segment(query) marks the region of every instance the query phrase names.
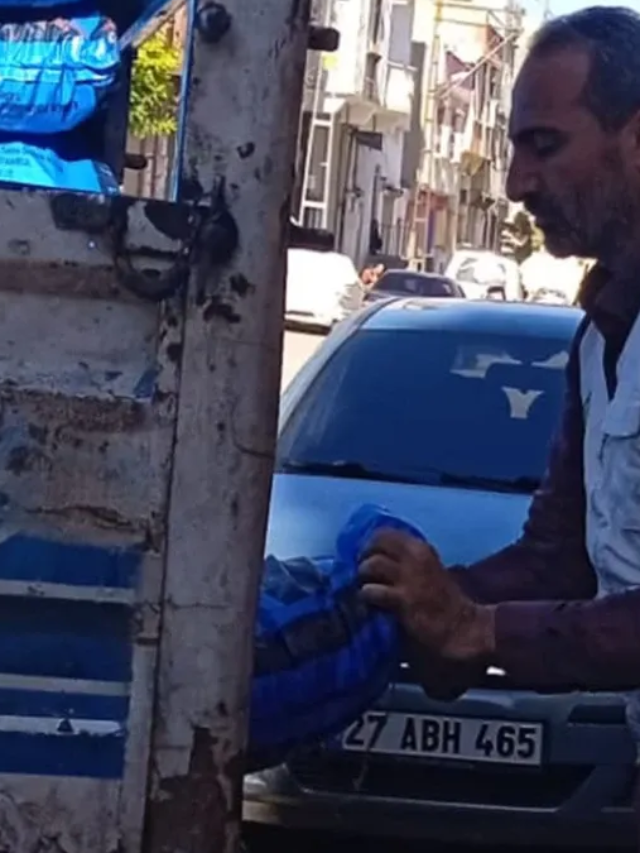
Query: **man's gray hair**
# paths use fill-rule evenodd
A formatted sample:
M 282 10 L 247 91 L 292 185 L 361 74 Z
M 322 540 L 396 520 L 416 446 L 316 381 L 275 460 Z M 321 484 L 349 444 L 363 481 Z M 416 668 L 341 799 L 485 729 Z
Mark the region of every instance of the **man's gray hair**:
M 594 6 L 552 19 L 544 24 L 534 37 L 530 46 L 529 56 L 541 58 L 558 50 L 568 48 L 585 49 L 590 58 L 590 68 L 583 95 L 584 102 L 606 130 L 615 130 L 623 126 L 640 108 L 640 15 L 629 8 Z

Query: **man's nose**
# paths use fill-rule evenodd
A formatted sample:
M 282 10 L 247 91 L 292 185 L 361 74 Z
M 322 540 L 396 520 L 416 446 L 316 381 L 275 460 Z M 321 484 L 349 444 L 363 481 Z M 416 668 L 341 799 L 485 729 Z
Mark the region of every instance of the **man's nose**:
M 522 202 L 527 196 L 535 194 L 539 187 L 539 180 L 537 175 L 528 160 L 516 151 L 512 156 L 507 173 L 506 184 L 506 193 L 508 198 L 513 202 Z

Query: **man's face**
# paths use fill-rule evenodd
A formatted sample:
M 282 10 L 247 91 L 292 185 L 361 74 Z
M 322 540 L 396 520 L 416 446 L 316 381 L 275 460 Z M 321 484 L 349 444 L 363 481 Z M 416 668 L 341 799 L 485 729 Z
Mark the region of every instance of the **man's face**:
M 618 252 L 626 251 L 637 230 L 640 216 L 640 148 L 637 116 L 620 130 L 607 132 L 585 103 L 584 90 L 588 76 L 590 59 L 586 51 L 568 47 L 544 56 L 532 56 L 525 63 L 514 88 L 510 125 L 513 153 L 507 180 L 507 193 L 513 201 L 523 202 L 543 233 L 548 250 L 559 258 L 574 255 L 608 261 Z

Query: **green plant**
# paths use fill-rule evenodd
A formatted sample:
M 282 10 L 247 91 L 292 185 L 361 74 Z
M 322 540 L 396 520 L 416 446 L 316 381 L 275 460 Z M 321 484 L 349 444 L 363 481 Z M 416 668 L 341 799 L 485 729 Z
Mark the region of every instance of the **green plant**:
M 177 79 L 181 64 L 181 51 L 169 43 L 166 32 L 161 29 L 140 46 L 133 66 L 129 118 L 129 129 L 136 136 L 140 138 L 157 135 L 169 135 L 177 129 L 178 96 Z

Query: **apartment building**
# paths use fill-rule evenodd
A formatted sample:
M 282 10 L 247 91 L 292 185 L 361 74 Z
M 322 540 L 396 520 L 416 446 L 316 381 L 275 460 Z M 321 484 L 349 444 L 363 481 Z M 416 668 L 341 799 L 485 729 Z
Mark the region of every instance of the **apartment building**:
M 406 221 L 405 208 L 410 191 L 401 183 L 405 133 L 409 130 L 414 103 L 416 82 L 415 70 L 411 64 L 414 0 L 317 0 L 312 11 L 315 20 L 338 28 L 341 36 L 340 49 L 334 54 L 310 58 L 306 74 L 304 110 L 301 120 L 298 169 L 299 179 L 293 214 L 305 225 L 330 229 L 335 235 L 337 248 L 347 253 L 358 265 L 392 239 L 399 247 L 404 235 L 393 233 L 396 223 Z
M 471 0 L 448 0 L 444 2 L 417 0 L 414 31 L 414 56 L 420 55 L 422 60 L 417 72 L 421 77 L 423 96 L 412 119 L 411 131 L 406 137 L 403 181 L 408 184 L 414 174 L 414 190 L 408 212 L 406 255 L 420 267 L 442 269 L 456 247 L 498 248 L 502 223 L 508 214 L 505 184 L 509 150 L 507 120 L 523 14 L 513 0 Z

